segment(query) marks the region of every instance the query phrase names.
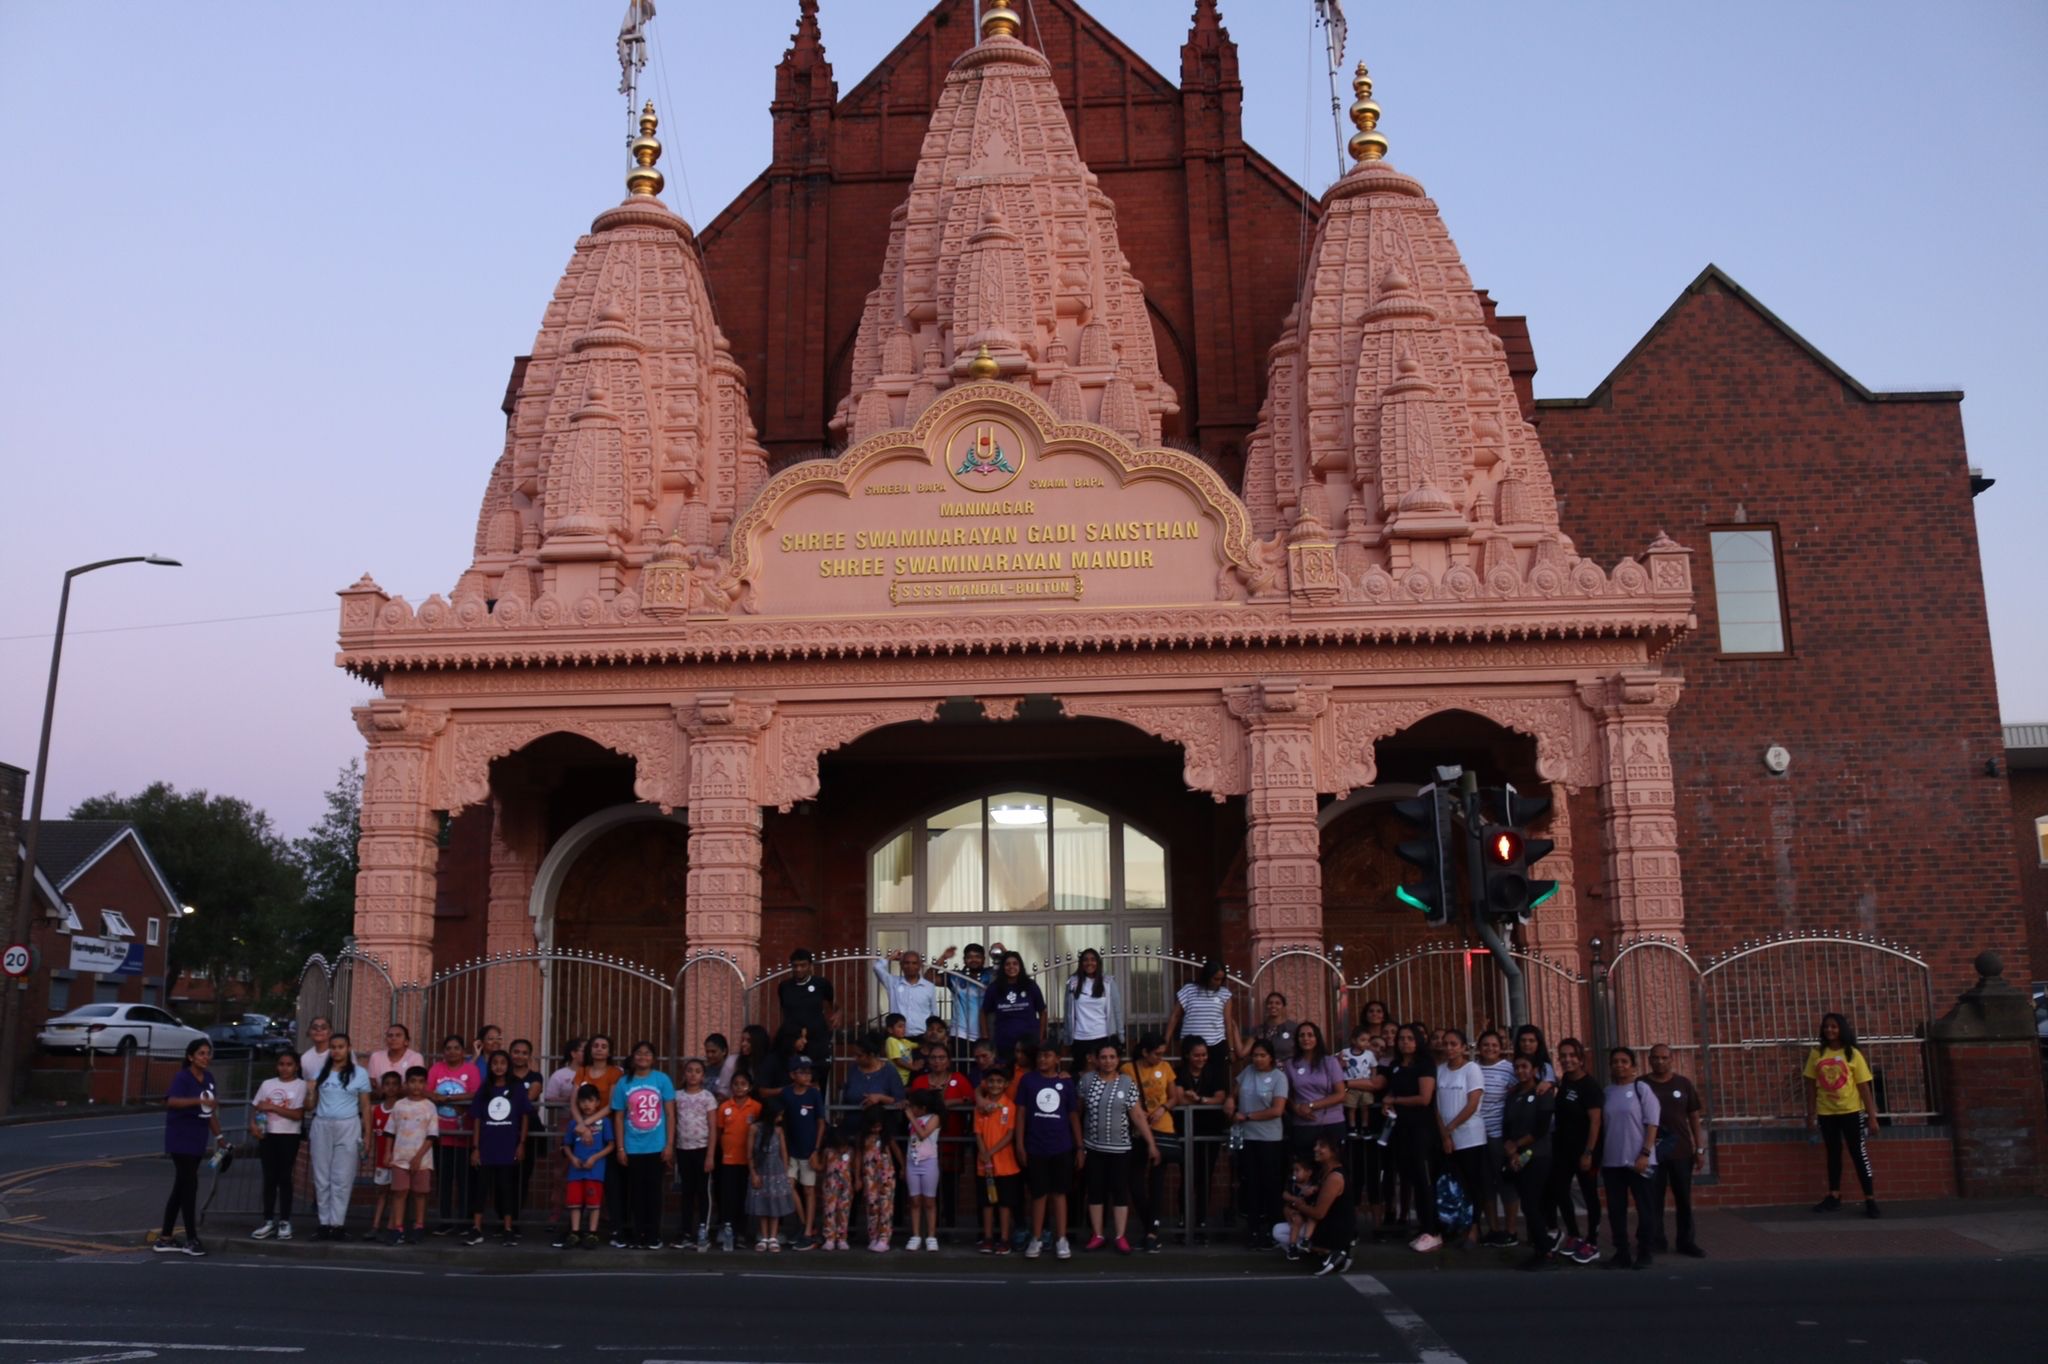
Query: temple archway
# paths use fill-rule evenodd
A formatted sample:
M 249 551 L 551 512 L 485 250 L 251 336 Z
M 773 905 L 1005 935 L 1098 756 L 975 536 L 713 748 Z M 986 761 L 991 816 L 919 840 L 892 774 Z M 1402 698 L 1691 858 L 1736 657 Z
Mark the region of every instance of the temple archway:
M 553 842 L 536 873 L 528 905 L 541 947 L 607 952 L 665 971 L 679 965 L 685 953 L 684 908 L 688 863 L 686 810 L 664 813 L 651 804 L 631 803 L 602 808 L 578 821 Z

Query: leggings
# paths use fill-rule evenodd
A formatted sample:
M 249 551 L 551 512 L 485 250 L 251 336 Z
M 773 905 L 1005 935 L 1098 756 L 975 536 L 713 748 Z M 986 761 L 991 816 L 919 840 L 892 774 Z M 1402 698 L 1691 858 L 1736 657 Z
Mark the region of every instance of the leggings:
M 1411 1119 L 1407 1124 L 1398 1124 L 1391 1146 L 1400 1184 L 1405 1190 L 1422 1232 L 1440 1235 L 1443 1229 L 1437 1214 L 1435 1194 L 1429 1171 L 1430 1152 L 1427 1141 L 1430 1134 L 1420 1123 Z M 1404 1125 L 1409 1135 L 1403 1138 Z
M 1513 1182 L 1525 1223 L 1526 1239 L 1539 1257 L 1548 1251 L 1551 1168 L 1551 1156 L 1539 1153 L 1514 1173 Z
M 487 1192 L 492 1212 L 501 1219 L 516 1219 L 519 1211 L 519 1167 L 517 1163 L 502 1165 L 486 1165 L 475 1167 L 474 1182 L 481 1182 L 482 1188 L 473 1203 L 476 1214 L 480 1217 L 484 1209 L 483 1193 Z
M 1818 1116 L 1818 1125 L 1825 1143 L 1828 1186 L 1830 1194 L 1839 1192 L 1842 1174 L 1842 1147 L 1848 1146 L 1858 1180 L 1865 1198 L 1874 1198 L 1874 1173 L 1868 1152 L 1865 1113 L 1860 1112 L 1845 1114 L 1823 1114 Z
M 708 1174 L 706 1161 L 709 1147 L 677 1148 L 675 1155 L 680 1191 L 680 1228 L 677 1241 L 693 1241 L 700 1235 L 708 1218 L 709 1208 Z
M 1280 1220 L 1280 1194 L 1286 1179 L 1285 1143 L 1280 1140 L 1248 1140 L 1243 1142 L 1239 1155 L 1239 1167 L 1242 1184 L 1242 1201 L 1253 1235 L 1262 1235 Z
M 1600 1211 L 1598 1175 L 1594 1169 L 1580 1170 L 1577 1158 L 1554 1155 L 1547 1190 L 1550 1206 L 1557 1218 L 1551 1225 L 1563 1229 L 1568 1238 L 1578 1239 L 1578 1219 L 1571 1192 L 1573 1184 L 1577 1183 L 1586 1206 L 1587 1224 L 1585 1240 L 1597 1243 Z
M 1134 1176 L 1131 1180 L 1131 1200 L 1138 1228 L 1142 1234 L 1157 1234 L 1167 1208 L 1166 1177 L 1168 1165 L 1182 1165 L 1184 1197 L 1186 1185 L 1186 1167 L 1181 1143 L 1176 1135 L 1154 1133 L 1161 1158 L 1156 1166 L 1134 1148 L 1130 1156 Z
M 172 1236 L 177 1219 L 181 1216 L 188 1237 L 197 1240 L 197 1201 L 198 1169 L 203 1156 L 199 1154 L 186 1155 L 174 1154 L 170 1156 L 175 1172 L 173 1188 L 165 1206 L 161 1231 L 163 1238 Z
M 736 1231 L 743 1231 L 746 1225 L 745 1201 L 749 1186 L 749 1169 L 744 1163 L 721 1163 L 716 1171 L 717 1214 L 719 1222 L 733 1227 Z
M 1109 1151 L 1090 1149 L 1083 1169 L 1086 1204 L 1091 1207 L 1107 1205 L 1113 1208 L 1125 1208 L 1130 1200 L 1129 1164 L 1133 1153 L 1129 1151 Z
M 300 1133 L 267 1133 L 260 1139 L 259 1152 L 262 1174 L 262 1207 L 264 1219 L 290 1222 L 293 1210 L 293 1173 L 302 1138 Z
M 632 1158 L 626 1168 L 628 1220 L 626 1230 L 628 1239 L 640 1244 L 650 1244 L 659 1239 L 666 1168 L 657 1153 Z
M 614 1237 L 624 1237 L 628 1231 L 627 1192 L 627 1173 L 617 1160 L 606 1161 L 604 1185 L 604 1204 L 605 1214 L 613 1230 Z

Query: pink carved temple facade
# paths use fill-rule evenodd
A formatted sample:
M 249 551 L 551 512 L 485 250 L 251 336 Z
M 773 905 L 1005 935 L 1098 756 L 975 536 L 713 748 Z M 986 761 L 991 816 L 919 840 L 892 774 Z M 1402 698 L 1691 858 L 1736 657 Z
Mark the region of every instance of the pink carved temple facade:
M 625 197 L 579 238 L 509 400 L 505 446 L 487 478 L 471 559 L 448 594 L 408 603 L 366 577 L 341 593 L 340 665 L 381 689 L 355 716 L 367 747 L 356 940 L 399 980 L 423 981 L 461 946 L 503 953 L 570 941 L 667 970 L 693 953 L 726 953 L 748 978 L 792 943 L 926 946 L 915 936 L 880 939 L 891 885 L 872 869 L 896 826 L 927 828 L 931 809 L 1016 788 L 1109 809 L 1162 849 L 1161 945 L 1254 963 L 1294 944 L 1400 947 L 1414 916 L 1337 890 L 1366 834 L 1432 755 L 1457 754 L 1554 797 L 1552 875 L 1565 886 L 1522 932 L 1526 947 L 1582 967 L 1590 928 L 1685 937 L 1686 921 L 1668 728 L 1684 684 L 1666 655 L 1695 625 L 1691 551 L 1644 524 L 1635 555 L 1601 563 L 1576 551 L 1503 345 L 1423 184 L 1389 160 L 1361 69 L 1353 167 L 1323 192 L 1298 296 L 1264 358 L 1263 398 L 1236 477 L 1170 432 L 1185 401 L 1163 375 L 1152 313 L 1118 232 L 1119 210 L 1079 152 L 1050 64 L 997 3 L 945 76 L 856 333 L 827 457 L 774 461 L 755 432 L 748 378 L 721 332 L 694 230 L 663 202 L 651 107 Z M 687 991 L 685 1036 L 727 1022 L 731 1000 Z M 1593 921 L 1577 888 L 1597 877 L 1603 901 Z M 1103 885 L 1135 902 L 1128 868 Z M 457 864 L 484 869 L 456 891 Z

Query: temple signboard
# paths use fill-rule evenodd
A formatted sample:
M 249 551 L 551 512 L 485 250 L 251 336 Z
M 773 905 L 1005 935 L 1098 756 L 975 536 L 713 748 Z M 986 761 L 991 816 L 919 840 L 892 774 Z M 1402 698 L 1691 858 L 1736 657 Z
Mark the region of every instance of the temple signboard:
M 1135 451 L 1112 433 L 1090 425 L 1056 424 L 1038 401 L 1008 385 L 984 382 L 949 391 L 913 428 L 879 434 L 835 460 L 796 466 L 773 479 L 735 529 L 735 575 L 746 584 L 745 608 L 760 614 L 822 616 L 956 608 L 1025 608 L 1046 604 L 1098 606 L 1201 605 L 1244 596 L 1238 585 L 1250 553 L 1248 519 L 1242 505 L 1207 465 L 1178 451 Z

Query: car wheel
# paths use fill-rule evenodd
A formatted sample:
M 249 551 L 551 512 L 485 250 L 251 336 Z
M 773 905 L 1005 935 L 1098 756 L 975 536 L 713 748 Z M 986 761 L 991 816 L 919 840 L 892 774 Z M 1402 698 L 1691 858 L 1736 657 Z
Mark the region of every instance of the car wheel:
M 138 1045 L 136 1038 L 132 1035 L 128 1035 L 121 1038 L 115 1048 L 116 1052 L 125 1058 L 136 1052 Z

